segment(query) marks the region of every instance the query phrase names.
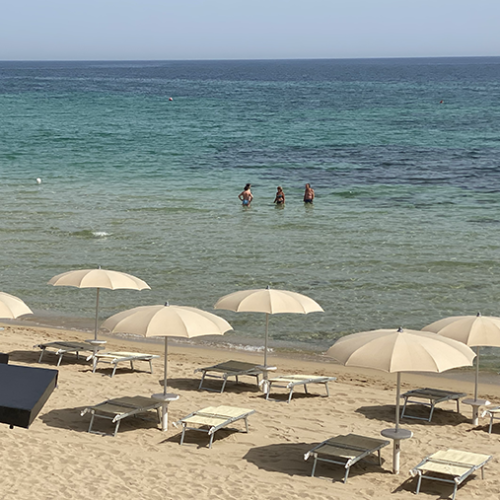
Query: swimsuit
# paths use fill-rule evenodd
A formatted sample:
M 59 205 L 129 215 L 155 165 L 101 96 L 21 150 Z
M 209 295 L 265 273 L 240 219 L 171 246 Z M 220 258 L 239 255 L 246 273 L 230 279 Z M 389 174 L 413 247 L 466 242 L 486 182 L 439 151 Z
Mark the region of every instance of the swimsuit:
M 312 203 L 313 201 L 313 199 L 304 199 L 304 202 L 307 203 Z
M 249 205 L 249 201 L 244 199 L 243 201 L 242 199 L 242 205 L 247 206 L 245 205 Z
M 279 204 L 283 204 L 284 202 L 283 197 L 282 195 L 278 195 L 276 198 L 276 203 Z

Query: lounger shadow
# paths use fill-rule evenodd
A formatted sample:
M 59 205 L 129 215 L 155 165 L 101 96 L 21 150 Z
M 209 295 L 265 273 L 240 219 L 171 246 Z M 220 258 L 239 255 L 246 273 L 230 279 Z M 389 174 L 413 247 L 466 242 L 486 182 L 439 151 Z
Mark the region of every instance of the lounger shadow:
M 311 461 L 305 461 L 304 456 L 314 447 L 321 444 L 320 442 L 302 442 L 300 443 L 282 443 L 252 448 L 244 455 L 244 459 L 262 469 L 271 472 L 277 472 L 291 476 L 311 477 L 312 465 Z M 319 464 L 314 476 L 320 480 L 326 479 L 328 481 L 342 482 L 345 476 L 345 469 L 341 466 L 333 466 L 329 464 Z M 368 473 L 384 473 L 391 474 L 391 470 L 382 468 L 375 460 L 368 460 L 359 462 L 352 467 L 349 474 L 350 479 Z
M 38 364 L 39 357 L 39 353 L 32 350 L 27 351 L 21 350 L 15 350 L 9 352 L 9 362 L 13 363 L 19 362 L 29 364 Z
M 456 426 L 469 421 L 469 419 L 455 411 L 450 411 L 446 409 L 439 408 L 435 408 L 431 422 L 428 421 L 429 409 L 419 406 L 411 410 L 417 415 L 423 417 L 417 420 L 413 419 L 404 419 L 404 427 L 410 427 L 414 425 L 421 425 L 440 426 L 444 425 L 451 426 Z M 361 406 L 354 411 L 363 415 L 367 418 L 389 423 L 394 424 L 395 418 L 395 405 L 377 405 L 373 406 Z

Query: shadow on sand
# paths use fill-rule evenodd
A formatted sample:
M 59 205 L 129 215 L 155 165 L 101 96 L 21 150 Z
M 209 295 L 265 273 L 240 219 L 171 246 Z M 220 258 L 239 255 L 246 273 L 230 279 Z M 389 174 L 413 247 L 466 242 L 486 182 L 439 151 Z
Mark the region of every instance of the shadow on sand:
M 266 471 L 283 473 L 291 476 L 295 475 L 302 476 L 311 476 L 313 461 L 312 457 L 306 462 L 303 456 L 320 442 L 312 442 L 310 443 L 286 443 L 274 444 L 250 449 L 243 458 L 249 462 Z M 392 472 L 378 465 L 378 459 L 374 456 L 358 462 L 350 470 L 349 479 L 365 473 L 385 473 L 389 474 Z M 325 478 L 334 481 L 343 481 L 345 473 L 345 468 L 341 465 L 318 462 L 315 475 L 318 479 Z

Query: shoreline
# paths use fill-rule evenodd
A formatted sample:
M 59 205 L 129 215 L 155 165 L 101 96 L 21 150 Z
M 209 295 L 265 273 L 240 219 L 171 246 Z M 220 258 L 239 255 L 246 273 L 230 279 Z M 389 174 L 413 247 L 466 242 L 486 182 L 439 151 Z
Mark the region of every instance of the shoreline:
M 395 374 L 387 373 L 371 369 L 344 366 L 332 358 L 318 352 L 296 352 L 277 349 L 269 352 L 268 363 L 290 371 L 299 369 L 305 372 L 312 370 L 316 372 L 321 368 L 329 372 L 337 371 L 345 377 L 369 377 L 385 384 L 395 379 Z M 181 353 L 186 356 L 192 351 L 198 355 L 215 359 L 222 362 L 235 357 L 243 361 L 260 362 L 264 353 L 243 348 L 224 342 L 217 343 L 180 339 L 173 337 L 168 342 L 169 354 Z M 440 373 L 420 372 L 402 372 L 402 387 L 425 386 L 435 386 L 439 388 L 467 392 L 472 396 L 474 383 L 474 367 L 463 367 Z M 98 337 L 107 341 L 107 345 L 139 352 L 149 352 L 163 356 L 165 341 L 161 338 L 144 338 L 139 336 L 111 335 L 100 332 Z M 93 332 L 40 325 L 30 325 L 17 321 L 13 323 L 0 320 L 0 328 L 18 328 L 43 334 L 55 340 L 70 340 L 85 341 L 92 337 Z M 479 392 L 487 395 L 486 399 L 496 399 L 500 402 L 500 373 L 480 369 Z

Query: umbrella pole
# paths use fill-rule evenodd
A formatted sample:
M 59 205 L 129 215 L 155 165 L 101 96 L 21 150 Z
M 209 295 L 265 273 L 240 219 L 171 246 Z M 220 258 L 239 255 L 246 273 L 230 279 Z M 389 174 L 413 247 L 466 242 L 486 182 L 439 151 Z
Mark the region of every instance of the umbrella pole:
M 396 433 L 399 429 L 400 409 L 400 383 L 401 373 L 397 371 L 397 382 L 396 403 Z
M 164 360 L 164 378 L 163 395 L 165 396 L 167 393 L 167 362 L 168 342 L 168 338 L 169 337 L 165 336 L 165 341 Z
M 97 340 L 98 327 L 98 323 L 99 303 L 99 296 L 100 288 L 97 288 L 96 301 L 96 308 L 95 325 L 95 329 L 94 340 Z
M 479 362 L 480 348 L 478 345 L 476 348 L 476 364 L 475 381 L 474 400 L 478 401 L 478 389 L 479 369 Z
M 270 314 L 266 313 L 266 318 L 265 337 L 264 356 L 264 367 L 267 368 L 267 362 L 268 342 L 268 329 L 269 315 Z M 265 373 L 266 379 L 267 377 L 267 370 Z

